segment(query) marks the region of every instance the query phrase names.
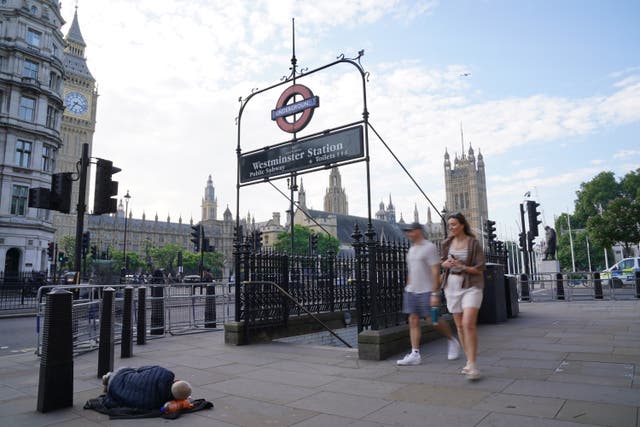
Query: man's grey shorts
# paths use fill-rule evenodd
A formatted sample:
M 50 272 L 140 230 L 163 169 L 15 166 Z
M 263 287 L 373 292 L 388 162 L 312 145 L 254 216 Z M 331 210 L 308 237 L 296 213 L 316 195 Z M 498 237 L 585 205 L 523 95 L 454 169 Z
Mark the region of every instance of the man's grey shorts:
M 403 313 L 410 314 L 415 314 L 422 318 L 425 318 L 431 316 L 430 310 L 431 308 L 430 302 L 431 292 L 420 293 L 416 293 L 410 292 L 405 291 L 403 295 Z

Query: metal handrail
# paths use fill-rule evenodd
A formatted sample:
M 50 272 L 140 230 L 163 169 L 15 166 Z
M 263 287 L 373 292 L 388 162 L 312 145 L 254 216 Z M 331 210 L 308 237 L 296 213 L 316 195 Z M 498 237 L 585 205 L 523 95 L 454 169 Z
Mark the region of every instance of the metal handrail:
M 273 281 L 242 281 L 243 285 L 254 285 L 267 284 L 272 285 L 288 298 L 295 304 L 300 308 L 307 314 L 309 315 L 325 329 L 349 348 L 353 348 L 350 344 L 337 334 L 329 327 L 306 308 L 301 304 L 291 295 L 285 290 Z M 247 327 L 246 322 L 245 323 L 245 327 Z

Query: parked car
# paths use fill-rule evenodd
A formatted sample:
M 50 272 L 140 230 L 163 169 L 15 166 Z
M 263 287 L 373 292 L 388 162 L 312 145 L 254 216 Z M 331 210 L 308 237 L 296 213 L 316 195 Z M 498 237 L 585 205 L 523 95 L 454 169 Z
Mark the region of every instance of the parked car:
M 640 271 L 640 257 L 634 257 L 632 258 L 626 258 L 620 261 L 609 268 L 601 272 L 601 278 L 606 285 L 611 285 L 614 287 L 620 287 L 624 285 L 633 285 L 635 282 L 635 275 L 637 271 Z
M 77 272 L 71 271 L 67 272 L 62 275 L 62 283 L 65 285 L 71 285 L 76 284 L 76 278 Z
M 198 283 L 202 282 L 202 281 L 199 275 L 188 275 L 183 278 L 183 283 Z

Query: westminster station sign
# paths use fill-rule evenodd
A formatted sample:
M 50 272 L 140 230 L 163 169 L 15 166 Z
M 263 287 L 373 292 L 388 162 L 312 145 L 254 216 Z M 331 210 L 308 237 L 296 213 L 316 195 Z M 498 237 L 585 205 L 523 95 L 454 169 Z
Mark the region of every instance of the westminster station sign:
M 242 155 L 240 161 L 240 182 L 242 183 L 260 180 L 294 172 L 331 164 L 338 164 L 346 161 L 364 157 L 363 129 L 360 125 L 327 134 L 294 142 L 285 143 L 277 146 L 247 153 Z

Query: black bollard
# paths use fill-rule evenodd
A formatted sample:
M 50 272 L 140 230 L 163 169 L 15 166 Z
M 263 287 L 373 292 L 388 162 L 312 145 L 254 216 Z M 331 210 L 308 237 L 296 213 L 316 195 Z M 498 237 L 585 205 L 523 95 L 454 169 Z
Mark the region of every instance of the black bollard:
M 563 284 L 563 277 L 562 273 L 557 273 L 556 276 L 557 297 L 558 300 L 564 300 L 565 296 Z
M 164 335 L 164 286 L 151 286 L 151 316 L 150 335 Z
M 528 276 L 525 274 L 521 274 L 520 278 L 521 282 L 521 300 L 524 301 L 529 301 L 531 300 L 530 295 L 530 291 L 529 287 Z
M 136 331 L 137 335 L 137 345 L 146 345 L 146 288 L 142 286 L 138 288 L 137 323 Z
M 636 271 L 635 274 L 635 290 L 636 294 L 635 296 L 636 298 L 640 298 L 640 271 Z
M 97 377 L 100 378 L 105 374 L 113 370 L 114 364 L 114 328 L 115 306 L 114 302 L 115 292 L 113 288 L 109 287 L 104 290 L 101 304 L 100 325 L 100 333 L 98 353 L 98 366 Z
M 133 341 L 133 321 L 132 317 L 133 301 L 133 287 L 127 285 L 124 289 L 123 311 L 122 320 L 121 345 L 121 358 L 127 358 L 132 357 Z
M 599 272 L 594 272 L 593 276 L 594 280 L 594 298 L 597 299 L 603 299 L 603 294 L 602 283 Z M 611 280 L 613 279 L 608 279 Z
M 205 328 L 217 328 L 216 319 L 216 302 L 215 283 L 211 283 L 206 285 L 205 310 Z
M 37 410 L 43 413 L 54 410 L 73 406 L 73 349 L 72 316 L 72 296 L 71 292 L 59 289 L 55 289 L 46 296 L 46 300 L 39 376 Z

